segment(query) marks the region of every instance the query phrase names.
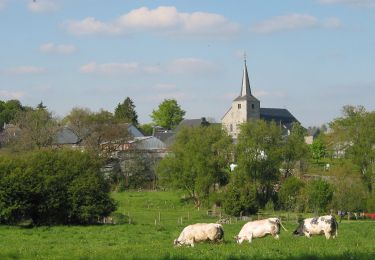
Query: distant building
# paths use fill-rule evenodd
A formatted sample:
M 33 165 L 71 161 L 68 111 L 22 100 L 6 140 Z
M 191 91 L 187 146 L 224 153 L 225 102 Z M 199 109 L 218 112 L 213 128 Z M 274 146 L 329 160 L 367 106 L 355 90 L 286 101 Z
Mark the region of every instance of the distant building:
M 293 123 L 298 121 L 287 109 L 277 108 L 260 108 L 260 102 L 257 98 L 253 96 L 251 91 L 249 78 L 247 69 L 246 60 L 245 60 L 244 64 L 242 82 L 240 95 L 234 99 L 230 108 L 225 114 L 222 119 L 222 124 L 230 135 L 236 140 L 240 131 L 240 125 L 246 122 L 253 120 L 257 120 L 261 119 L 269 122 L 273 121 L 282 127 L 283 133 L 285 135 L 289 135 Z

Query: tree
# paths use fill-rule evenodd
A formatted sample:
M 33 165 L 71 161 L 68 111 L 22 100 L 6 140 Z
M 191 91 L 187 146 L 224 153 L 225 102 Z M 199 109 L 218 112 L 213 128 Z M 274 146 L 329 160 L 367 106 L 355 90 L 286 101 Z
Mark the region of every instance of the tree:
M 279 200 L 281 205 L 283 209 L 288 210 L 292 210 L 296 209 L 297 205 L 298 198 L 302 189 L 304 186 L 304 182 L 296 178 L 297 177 L 289 176 L 282 184 L 280 190 L 278 194 Z
M 323 140 L 322 134 L 320 134 L 313 142 L 311 146 L 311 148 L 312 158 L 315 159 L 317 163 L 326 155 L 326 151 L 327 151 L 325 143 Z
M 304 159 L 306 159 L 309 151 L 304 139 L 305 133 L 305 129 L 298 123 L 293 123 L 290 135 L 286 138 L 283 151 L 283 167 L 285 170 L 285 178 L 291 175 L 297 161 L 301 161 Z
M 0 157 L 0 187 L 0 223 L 11 224 L 16 224 L 21 221 L 30 220 L 36 225 L 65 224 L 90 224 L 97 223 L 98 218 L 107 216 L 116 209 L 115 204 L 109 193 L 109 186 L 100 170 L 102 163 L 101 159 L 95 154 L 81 151 L 44 149 L 25 153 L 11 154 Z
M 0 131 L 3 127 L 5 122 L 7 124 L 8 124 L 13 121 L 17 114 L 20 112 L 25 110 L 25 107 L 23 107 L 20 101 L 16 100 L 9 100 L 5 102 L 0 100 Z
M 153 110 L 151 117 L 153 120 L 154 124 L 162 127 L 168 129 L 173 129 L 183 120 L 185 113 L 185 111 L 181 109 L 176 100 L 174 99 L 165 99 L 159 106 L 157 110 Z
M 121 122 L 130 123 L 136 126 L 138 125 L 138 116 L 135 110 L 135 106 L 133 101 L 128 97 L 121 103 L 119 103 L 115 110 L 115 111 L 114 115 L 117 120 L 118 118 L 119 122 Z
M 241 130 L 238 138 L 236 150 L 236 160 L 238 165 L 234 174 L 238 174 L 244 183 L 251 183 L 257 185 L 259 204 L 263 207 L 275 194 L 274 189 L 274 185 L 278 182 L 280 173 L 279 171 L 282 161 L 282 140 L 280 127 L 273 122 L 269 123 L 262 120 L 258 120 L 245 123 L 240 126 Z
M 345 106 L 343 109 L 343 117 L 335 119 L 334 121 L 330 123 L 331 133 L 329 136 L 333 146 L 340 146 L 345 147 L 345 151 L 346 157 L 350 159 L 355 164 L 358 166 L 363 180 L 367 186 L 370 192 L 372 189 L 372 180 L 374 176 L 375 146 L 375 112 L 368 112 L 361 106 L 356 107 L 352 106 Z
M 171 152 L 168 156 L 161 160 L 157 168 L 157 173 L 162 184 L 168 186 L 186 191 L 193 200 L 196 206 L 199 207 L 203 201 L 208 201 L 210 192 L 214 188 L 214 184 L 225 184 L 227 180 L 227 169 L 229 164 L 231 147 L 231 138 L 224 132 L 220 126 L 201 126 L 194 128 L 186 127 L 180 130 L 176 137 L 175 143 L 172 145 Z
M 112 114 L 110 112 L 103 110 L 95 113 L 83 108 L 74 108 L 68 116 L 64 120 L 68 125 L 71 128 L 78 134 L 86 148 L 92 150 L 106 152 L 109 154 L 115 150 L 116 150 L 117 146 L 128 140 L 130 137 L 126 125 L 119 124 Z
M 305 191 L 306 206 L 309 211 L 318 212 L 324 212 L 326 211 L 328 206 L 331 202 L 333 197 L 333 192 L 334 190 L 331 184 L 330 185 L 327 181 L 320 179 L 316 179 L 318 180 L 313 180 L 308 182 L 306 186 Z
M 153 128 L 152 124 L 143 124 L 139 126 L 140 131 L 146 136 L 151 136 L 153 133 Z
M 54 140 L 58 127 L 57 121 L 53 118 L 51 113 L 45 109 L 38 109 L 36 110 L 31 110 L 19 112 L 16 117 L 13 121 L 20 129 L 19 133 L 14 139 L 12 143 L 13 148 L 18 149 L 26 150 L 39 149 L 46 147 L 51 146 Z

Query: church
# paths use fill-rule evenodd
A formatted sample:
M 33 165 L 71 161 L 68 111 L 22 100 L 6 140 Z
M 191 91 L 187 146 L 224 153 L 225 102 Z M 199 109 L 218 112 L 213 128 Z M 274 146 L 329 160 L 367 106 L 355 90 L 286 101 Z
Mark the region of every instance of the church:
M 269 122 L 273 121 L 282 127 L 283 135 L 289 135 L 293 123 L 298 121 L 287 109 L 277 108 L 264 108 L 260 107 L 260 101 L 256 97 L 252 95 L 246 62 L 245 58 L 244 64 L 242 80 L 241 91 L 239 96 L 232 101 L 232 105 L 222 118 L 222 125 L 232 137 L 233 139 L 237 139 L 240 129 L 240 124 L 247 122 L 251 120 L 257 120 L 261 119 Z

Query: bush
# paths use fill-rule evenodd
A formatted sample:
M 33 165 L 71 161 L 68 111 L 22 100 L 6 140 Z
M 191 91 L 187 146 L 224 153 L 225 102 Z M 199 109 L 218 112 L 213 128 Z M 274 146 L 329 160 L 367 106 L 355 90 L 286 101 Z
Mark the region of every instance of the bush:
M 306 201 L 307 210 L 315 212 L 324 212 L 326 211 L 329 204 L 331 203 L 333 195 L 333 188 L 327 181 L 320 179 L 316 180 L 314 180 L 310 181 L 306 187 L 305 191 Z
M 86 152 L 67 150 L 41 150 L 23 154 L 1 156 L 0 161 L 0 188 L 0 223 L 14 224 L 31 219 L 35 225 L 48 224 L 87 224 L 96 223 L 98 218 L 107 216 L 116 209 L 114 202 L 109 196 L 109 186 L 100 172 L 101 161 L 95 156 Z
M 295 210 L 297 206 L 297 199 L 299 195 L 301 190 L 304 186 L 304 182 L 292 176 L 286 179 L 282 185 L 278 194 L 279 200 L 282 208 L 286 210 Z
M 223 206 L 224 206 L 224 210 L 227 214 L 235 216 L 244 215 L 255 214 L 258 212 L 259 206 L 257 198 L 257 193 L 256 189 L 254 185 L 247 185 L 240 188 L 233 184 L 229 184 L 227 192 L 225 194 L 225 198 Z

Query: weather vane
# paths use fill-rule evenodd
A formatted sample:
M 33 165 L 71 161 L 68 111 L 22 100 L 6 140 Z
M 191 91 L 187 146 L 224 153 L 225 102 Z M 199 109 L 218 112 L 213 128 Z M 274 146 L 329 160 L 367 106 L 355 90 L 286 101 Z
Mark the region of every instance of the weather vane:
M 247 57 L 246 52 L 244 52 L 244 61 L 246 64 L 246 59 Z

